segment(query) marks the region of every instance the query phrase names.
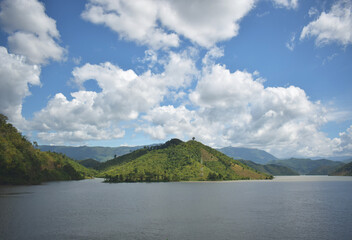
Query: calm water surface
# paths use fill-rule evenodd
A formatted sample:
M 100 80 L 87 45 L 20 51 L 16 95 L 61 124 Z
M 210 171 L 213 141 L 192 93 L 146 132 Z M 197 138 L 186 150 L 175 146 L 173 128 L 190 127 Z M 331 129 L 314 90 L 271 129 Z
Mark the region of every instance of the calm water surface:
M 304 176 L 278 177 L 271 181 L 206 182 L 160 183 L 126 183 L 112 184 L 102 183 L 102 179 L 65 182 L 53 182 L 42 185 L 32 186 L 0 187 L 0 239 L 121 239 L 261 239 L 345 239 L 352 240 L 352 177 Z

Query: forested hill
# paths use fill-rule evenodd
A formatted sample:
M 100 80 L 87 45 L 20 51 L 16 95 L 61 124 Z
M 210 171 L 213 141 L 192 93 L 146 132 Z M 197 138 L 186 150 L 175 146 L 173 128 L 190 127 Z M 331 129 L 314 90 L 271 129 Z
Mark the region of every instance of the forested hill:
M 77 180 L 92 176 L 93 172 L 89 170 L 62 154 L 43 152 L 33 147 L 33 145 L 21 134 L 17 130 L 17 129 L 7 122 L 7 117 L 1 114 L 0 115 L 0 184 L 37 184 L 44 181 L 59 180 Z
M 162 145 L 143 148 L 133 152 L 106 162 L 100 165 L 100 176 L 105 177 L 107 182 L 123 182 L 154 181 L 193 181 L 216 180 L 264 179 L 272 179 L 271 175 L 265 174 L 257 171 L 238 161 L 233 159 L 218 151 L 193 140 L 186 142 L 177 139 L 173 139 Z
M 347 164 L 346 164 L 341 167 L 337 169 L 329 175 L 338 176 L 352 176 L 352 162 L 351 162 Z
M 282 176 L 299 175 L 299 173 L 295 171 L 290 168 L 284 166 L 272 164 L 266 164 L 264 165 L 260 164 L 247 160 L 238 160 L 240 161 L 251 167 L 256 170 L 262 172 L 272 175 L 277 176 Z
M 343 165 L 344 165 L 344 163 L 323 159 L 315 160 L 307 159 L 289 158 L 291 159 L 283 160 L 277 160 L 269 162 L 271 164 L 279 165 L 288 167 L 296 171 L 301 174 L 306 175 L 328 175 L 339 167 Z

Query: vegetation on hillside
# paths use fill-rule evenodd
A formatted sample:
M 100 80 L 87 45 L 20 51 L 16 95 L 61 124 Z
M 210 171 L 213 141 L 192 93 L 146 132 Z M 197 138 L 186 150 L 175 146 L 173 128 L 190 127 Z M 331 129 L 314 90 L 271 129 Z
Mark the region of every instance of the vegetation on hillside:
M 290 158 L 292 159 L 282 160 L 277 160 L 269 162 L 271 164 L 279 165 L 288 167 L 296 171 L 300 174 L 305 175 L 328 175 L 330 171 L 335 169 L 335 168 L 340 166 L 344 164 L 343 163 L 324 159 L 317 160 Z
M 267 165 L 258 164 L 254 162 L 247 160 L 238 160 L 245 164 L 258 171 L 272 175 L 277 176 L 282 176 L 299 175 L 299 173 L 295 171 L 290 168 L 283 166 L 272 164 L 265 164 Z
M 337 176 L 352 176 L 352 162 L 349 163 L 344 165 L 337 169 L 333 172 L 328 175 Z
M 0 115 L 0 184 L 37 184 L 44 181 L 61 180 L 77 180 L 92 176 L 93 172 L 89 170 L 62 154 L 47 152 L 42 152 L 34 147 L 17 129 L 7 122 L 7 117 L 1 114 Z
M 98 161 L 94 159 L 90 159 L 92 158 L 83 160 L 76 161 L 80 164 L 87 168 L 94 169 L 98 169 L 101 163 Z
M 172 139 L 164 144 L 157 146 L 147 147 L 103 163 L 99 167 L 101 170 L 100 176 L 105 177 L 106 182 L 131 182 L 144 181 L 148 182 L 157 181 L 194 181 L 217 180 L 263 179 L 272 179 L 271 175 L 261 173 L 240 162 L 233 159 L 218 151 L 193 140 L 187 142 L 183 142 L 177 139 Z

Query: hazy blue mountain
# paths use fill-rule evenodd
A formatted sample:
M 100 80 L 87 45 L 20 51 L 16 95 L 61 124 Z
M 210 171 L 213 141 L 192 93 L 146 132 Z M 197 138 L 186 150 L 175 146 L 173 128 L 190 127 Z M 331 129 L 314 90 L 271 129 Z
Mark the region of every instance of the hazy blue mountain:
M 231 147 L 225 147 L 217 150 L 221 152 L 232 158 L 237 159 L 249 160 L 260 164 L 265 164 L 272 160 L 276 160 L 278 159 L 274 156 L 262 150 L 249 148 Z
M 345 163 L 352 162 L 352 156 L 331 156 L 329 157 L 316 157 L 310 158 L 313 160 L 326 159 L 334 161 L 338 161 L 345 162 Z
M 296 171 L 301 174 L 306 175 L 327 175 L 336 168 L 343 165 L 343 163 L 341 162 L 333 161 L 325 159 L 315 160 L 308 159 L 290 158 L 292 159 L 282 160 L 278 160 L 270 161 L 269 163 L 288 167 Z
M 241 162 L 258 171 L 266 173 L 271 175 L 278 176 L 284 176 L 295 175 L 299 175 L 299 173 L 295 171 L 290 168 L 284 166 L 272 164 L 268 164 L 264 165 L 256 163 L 252 161 L 246 160 L 238 160 Z
M 43 145 L 39 145 L 39 149 L 43 151 L 49 151 L 53 152 L 62 153 L 73 159 L 78 160 L 84 160 L 90 158 L 102 162 L 112 159 L 118 156 L 124 155 L 138 149 L 143 148 L 143 146 L 138 146 L 130 147 L 126 146 L 118 147 L 97 147 L 81 146 L 77 147 L 71 146 L 57 146 Z

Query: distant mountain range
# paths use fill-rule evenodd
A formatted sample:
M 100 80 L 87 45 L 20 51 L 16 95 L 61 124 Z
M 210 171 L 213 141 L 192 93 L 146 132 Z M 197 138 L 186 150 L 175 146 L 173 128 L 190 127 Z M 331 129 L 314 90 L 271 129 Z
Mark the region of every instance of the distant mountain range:
M 277 160 L 279 159 L 272 155 L 267 152 L 262 150 L 249 148 L 231 147 L 224 147 L 217 150 L 223 153 L 232 158 L 237 159 L 249 160 L 253 162 L 261 164 L 265 164 L 269 162 L 270 161 Z
M 302 175 L 327 175 L 333 172 L 334 171 L 338 168 L 344 165 L 344 163 L 343 162 L 333 161 L 325 159 L 315 160 L 308 159 L 290 158 L 292 159 L 282 160 L 277 160 L 271 161 L 268 163 L 283 166 L 290 168 Z
M 241 161 L 258 171 L 264 172 L 273 175 L 294 175 L 298 174 L 309 175 L 325 175 L 332 174 L 337 169 L 347 163 L 351 162 L 352 158 L 344 157 L 331 157 L 339 161 L 334 161 L 326 159 L 316 159 L 292 158 L 284 160 L 281 160 L 265 151 L 257 149 L 234 147 L 224 147 L 217 150 L 234 159 L 247 161 Z M 126 146 L 118 147 L 94 147 L 82 146 L 78 147 L 66 146 L 56 146 L 42 145 L 37 148 L 43 151 L 48 151 L 62 153 L 73 159 L 78 160 L 84 166 L 97 169 L 101 169 L 114 163 L 118 157 L 128 154 L 136 150 L 144 148 L 145 146 L 138 146 L 130 147 Z M 155 144 L 147 146 L 146 147 L 159 146 Z M 106 163 L 105 162 L 112 159 L 113 160 Z M 104 164 L 98 164 L 97 161 Z
M 75 160 L 79 160 L 92 159 L 102 162 L 112 159 L 115 157 L 121 156 L 144 147 L 142 146 L 137 146 L 131 147 L 127 146 L 115 147 L 99 147 L 81 146 L 77 147 L 71 146 L 55 146 L 45 145 L 41 145 L 37 147 L 43 151 L 49 151 L 53 152 L 62 153 Z
M 296 171 L 295 171 L 288 167 L 279 165 L 271 164 L 266 164 L 264 165 L 256 163 L 252 161 L 246 160 L 238 160 L 241 162 L 258 171 L 272 175 L 277 176 L 284 176 L 297 175 L 301 175 Z

